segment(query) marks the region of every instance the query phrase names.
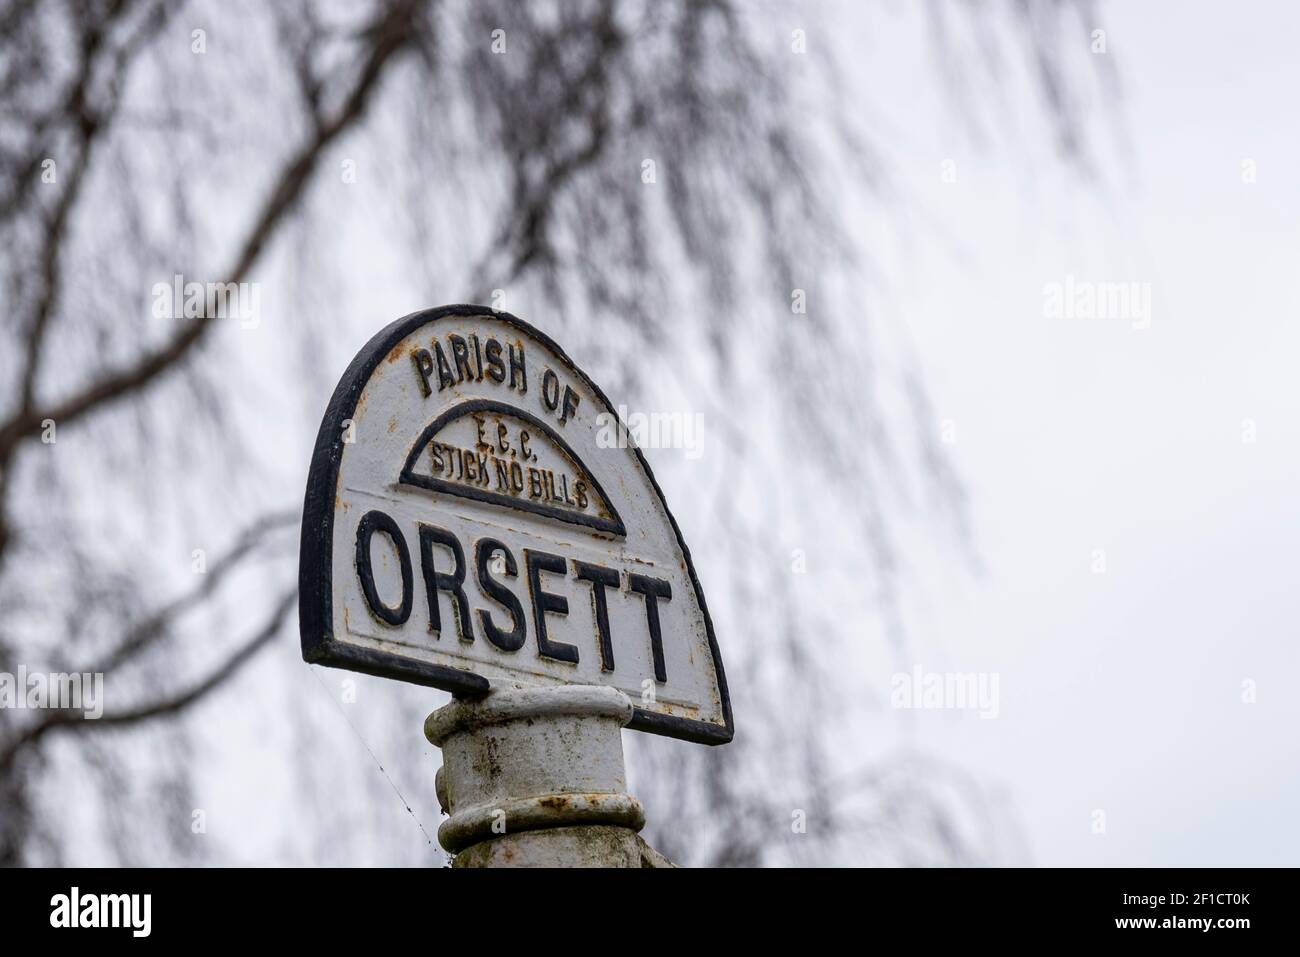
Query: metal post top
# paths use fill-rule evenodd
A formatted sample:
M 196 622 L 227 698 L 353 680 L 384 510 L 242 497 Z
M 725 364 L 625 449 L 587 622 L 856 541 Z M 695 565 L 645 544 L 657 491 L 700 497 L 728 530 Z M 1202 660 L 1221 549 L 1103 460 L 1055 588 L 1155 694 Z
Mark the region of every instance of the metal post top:
M 458 698 L 427 716 L 423 730 L 429 742 L 441 747 L 448 738 L 459 732 L 479 727 L 526 719 L 563 717 L 616 719 L 623 727 L 633 718 L 634 706 L 630 698 L 620 690 L 608 686 L 570 685 L 542 688 L 510 683 L 496 685 L 483 697 L 474 699 Z

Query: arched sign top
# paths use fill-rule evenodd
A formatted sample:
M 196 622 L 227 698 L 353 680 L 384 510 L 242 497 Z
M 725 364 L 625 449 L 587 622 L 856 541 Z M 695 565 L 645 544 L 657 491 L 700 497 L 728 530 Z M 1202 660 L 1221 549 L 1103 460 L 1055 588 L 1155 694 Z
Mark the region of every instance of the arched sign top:
M 397 320 L 372 338 L 347 368 L 327 408 L 315 445 L 305 501 L 300 561 L 300 621 L 303 659 L 472 695 L 485 693 L 494 680 L 545 686 L 578 684 L 616 686 L 637 705 L 631 728 L 712 744 L 730 741 L 734 729 L 723 669 L 707 606 L 688 550 L 641 450 L 609 436 L 627 436 L 610 401 L 552 340 L 512 315 L 473 305 L 453 305 L 416 313 Z

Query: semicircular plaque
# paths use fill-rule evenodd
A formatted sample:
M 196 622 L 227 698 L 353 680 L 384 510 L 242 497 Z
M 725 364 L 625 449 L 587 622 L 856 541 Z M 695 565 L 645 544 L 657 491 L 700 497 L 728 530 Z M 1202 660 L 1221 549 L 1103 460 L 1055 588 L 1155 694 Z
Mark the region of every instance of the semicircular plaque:
M 550 426 L 533 414 L 498 401 L 478 399 L 461 402 L 441 414 L 420 434 L 405 462 L 399 480 L 404 484 L 503 506 L 624 537 L 626 528 L 596 479 L 567 444 Z

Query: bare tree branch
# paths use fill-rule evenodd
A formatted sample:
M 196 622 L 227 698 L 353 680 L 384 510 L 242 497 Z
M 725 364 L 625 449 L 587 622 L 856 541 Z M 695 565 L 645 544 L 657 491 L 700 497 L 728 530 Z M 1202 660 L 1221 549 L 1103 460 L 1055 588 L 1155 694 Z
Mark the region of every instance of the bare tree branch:
M 264 514 L 246 527 L 232 547 L 212 564 L 194 589 L 163 606 L 130 629 L 119 644 L 101 661 L 89 670 L 93 672 L 108 672 L 125 663 L 167 634 L 180 616 L 210 598 L 226 578 L 241 566 L 244 560 L 260 547 L 271 534 L 296 522 L 299 516 L 297 512 L 284 511 Z
M 297 589 L 289 589 L 282 594 L 268 619 L 254 635 L 238 648 L 203 680 L 183 692 L 123 711 L 108 713 L 95 720 L 87 720 L 81 712 L 68 710 L 52 711 L 39 722 L 26 729 L 0 753 L 0 774 L 9 772 L 17 755 L 24 749 L 32 747 L 55 729 L 73 729 L 81 731 L 136 725 L 155 718 L 178 713 L 198 702 L 220 687 L 231 678 L 263 647 L 276 637 L 297 601 Z
M 205 679 L 182 693 L 125 711 L 105 714 L 94 722 L 79 722 L 78 727 L 89 728 L 130 725 L 182 711 L 201 700 L 231 678 L 263 647 L 276 637 L 297 601 L 297 592 L 295 587 L 283 593 L 268 619 L 260 629 Z
M 368 34 L 372 45 L 359 77 L 336 116 L 316 126 L 311 138 L 295 153 L 280 174 L 273 189 L 241 245 L 226 282 L 242 282 L 289 212 L 295 207 L 327 147 L 364 115 L 384 70 L 397 55 L 409 46 L 417 2 L 404 0 L 389 7 Z M 22 408 L 0 428 L 0 468 L 6 466 L 18 444 L 33 437 L 42 420 L 50 419 L 62 425 L 71 424 L 98 407 L 126 398 L 148 387 L 163 373 L 180 364 L 214 327 L 204 317 L 190 319 L 167 343 L 141 357 L 127 368 L 112 372 L 73 395 L 41 408 Z
M 729 477 L 701 493 L 718 504 L 708 521 L 721 567 L 732 570 L 733 628 L 758 635 L 733 664 L 738 707 L 771 721 L 722 753 L 662 751 L 645 781 L 660 783 L 685 855 L 729 863 L 762 863 L 770 844 L 754 821 L 773 817 L 773 800 L 741 772 L 752 766 L 786 778 L 796 793 L 824 793 L 826 708 L 839 700 L 824 642 L 812 642 L 788 574 L 772 561 L 771 514 L 756 517 L 736 476 L 763 475 L 769 465 L 736 396 L 749 375 L 779 361 L 779 406 L 770 422 L 807 479 L 865 527 L 864 545 L 845 548 L 884 581 L 897 575 L 886 492 L 918 464 L 960 508 L 959 489 L 931 442 L 916 462 L 888 445 L 896 428 L 878 401 L 901 365 L 876 360 L 867 318 L 819 307 L 791 321 L 789 291 L 824 280 L 864 250 L 841 245 L 847 184 L 876 195 L 875 169 L 840 172 L 788 61 L 769 51 L 772 27 L 732 0 L 512 5 L 506 0 L 374 0 L 359 14 L 302 0 L 225 24 L 249 42 L 227 46 L 231 74 L 200 70 L 180 35 L 150 43 L 150 16 L 177 9 L 167 0 L 120 0 L 46 5 L 0 0 L 0 219 L 8 251 L 0 282 L 8 322 L 0 413 L 0 562 L 11 561 L 0 581 L 0 660 L 47 660 L 56 635 L 107 634 L 115 645 L 88 644 L 98 672 L 128 667 L 188 675 L 93 723 L 72 712 L 0 718 L 0 864 L 42 854 L 41 826 L 59 818 L 40 798 L 42 772 L 63 753 L 34 746 L 53 728 L 138 727 L 156 717 L 179 742 L 189 733 L 183 714 L 246 664 L 289 616 L 290 597 L 240 647 L 199 649 L 177 619 L 222 602 L 288 516 L 269 517 L 245 531 L 200 581 L 159 609 L 139 591 L 149 562 L 176 555 L 177 537 L 230 520 L 232 475 L 281 483 L 284 474 L 219 467 L 246 448 L 272 448 L 260 431 L 229 430 L 231 453 L 190 424 L 196 413 L 226 424 L 267 397 L 297 399 L 323 383 L 259 376 L 255 350 L 219 350 L 211 319 L 183 318 L 139 343 L 112 320 L 138 300 L 139 276 L 191 255 L 220 264 L 228 284 L 246 281 L 255 270 L 291 288 L 300 277 L 265 253 L 291 232 L 309 269 L 301 286 L 317 297 L 335 237 L 297 228 L 302 212 L 341 212 L 326 175 L 327 154 L 352 135 L 372 162 L 397 154 L 389 171 L 411 190 L 395 219 L 429 223 L 402 266 L 428 269 L 430 288 L 511 286 L 584 334 L 597 362 L 624 375 L 619 392 L 638 396 L 639 345 L 659 338 L 713 347 L 669 366 L 688 403 L 713 405 Z M 1011 13 L 1051 110 L 1074 110 L 1083 102 L 1044 61 L 1061 31 L 1052 17 L 1090 0 L 1062 0 Z M 123 508 L 115 493 L 156 491 L 161 511 L 178 502 L 197 512 L 150 523 Z M 80 425 L 69 454 L 33 448 L 43 420 Z M 245 146 L 270 160 L 255 194 L 241 180 Z M 33 188 L 44 157 L 58 154 L 61 187 Z M 168 456 L 175 473 L 132 466 L 137 450 Z M 284 330 L 305 351 L 318 349 L 319 325 Z M 277 439 L 303 425 L 289 413 L 264 424 Z M 382 223 L 367 203 L 347 222 L 369 228 Z M 918 391 L 911 405 L 923 431 L 933 417 Z M 156 772 L 183 778 L 189 766 L 155 759 Z M 124 756 L 97 746 L 95 760 L 120 769 Z M 275 584 L 254 585 L 256 605 L 279 597 Z M 413 105 L 395 124 L 385 106 L 398 99 Z M 126 819 L 130 796 L 113 794 L 110 809 Z M 487 48 L 498 27 L 509 27 L 509 46 Z M 137 446 L 115 431 L 135 417 Z M 654 159 L 664 178 L 643 179 L 645 160 Z M 837 809 L 801 803 L 820 822 Z M 349 306 L 320 310 L 341 326 Z M 832 418 L 806 414 L 821 407 L 845 410 Z M 298 132 L 288 141 L 268 116 Z M 888 810 L 908 803 L 901 786 Z M 27 532 L 11 541 L 8 520 Z

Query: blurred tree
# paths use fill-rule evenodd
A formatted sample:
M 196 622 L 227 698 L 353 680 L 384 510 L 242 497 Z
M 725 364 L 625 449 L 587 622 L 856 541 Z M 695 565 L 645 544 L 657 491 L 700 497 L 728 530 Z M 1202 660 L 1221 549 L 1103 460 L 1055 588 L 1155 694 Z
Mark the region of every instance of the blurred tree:
M 892 370 L 907 399 L 901 421 L 886 410 L 886 379 L 862 316 L 791 310 L 792 290 L 830 298 L 833 272 L 854 288 L 865 256 L 846 224 L 845 191 L 871 196 L 888 177 L 863 124 L 838 96 L 836 65 L 824 50 L 796 76 L 798 42 L 772 10 L 731 2 L 599 0 L 537 4 L 400 0 L 354 3 L 169 3 L 158 0 L 8 0 L 0 5 L 0 323 L 0 670 L 105 671 L 114 694 L 99 722 L 62 712 L 0 711 L 0 863 L 66 861 L 72 812 L 40 791 L 56 752 L 92 776 L 102 806 L 97 824 L 121 862 L 190 859 L 191 708 L 219 692 L 267 644 L 292 637 L 297 478 L 236 424 L 246 370 L 229 321 L 152 314 L 150 292 L 175 277 L 234 283 L 281 275 L 306 315 L 280 325 L 296 342 L 295 372 L 314 401 L 330 389 L 339 367 L 320 342 L 346 322 L 324 291 L 360 241 L 331 234 L 338 201 L 323 185 L 357 155 L 393 157 L 387 192 L 401 203 L 413 270 L 434 290 L 450 271 L 459 299 L 488 302 L 505 290 L 555 319 L 550 329 L 629 398 L 664 397 L 638 375 L 646 355 L 676 356 L 685 341 L 703 346 L 698 363 L 674 362 L 677 391 L 715 422 L 722 463 L 689 479 L 717 532 L 703 545 L 705 586 L 730 592 L 724 641 L 742 735 L 723 750 L 638 741 L 634 756 L 637 785 L 660 812 L 652 839 L 681 860 L 743 864 L 828 855 L 825 841 L 774 848 L 800 794 L 878 797 L 868 812 L 850 802 L 808 811 L 844 823 L 838 854 L 862 861 L 868 834 L 879 859 L 976 861 L 989 855 L 956 832 L 935 771 L 863 771 L 839 789 L 824 725 L 841 692 L 820 623 L 802 610 L 783 555 L 772 553 L 770 502 L 732 477 L 790 455 L 858 532 L 859 577 L 886 606 L 899 571 L 888 496 L 912 485 L 928 492 L 965 547 L 962 493 L 929 429 L 925 395 L 912 365 Z M 1087 1 L 1001 3 L 970 2 L 929 7 L 944 73 L 969 118 L 972 74 L 996 79 L 1008 60 L 1027 62 L 1063 155 L 1088 168 L 1075 76 L 1095 17 Z M 777 390 L 766 412 L 728 412 L 756 374 Z M 219 551 L 185 550 L 196 528 L 238 529 Z M 166 840 L 144 852 L 129 836 L 159 826 L 158 804 L 170 807 Z M 393 316 L 377 315 L 347 336 L 356 343 Z M 315 428 L 282 406 L 274 411 L 303 435 Z M 824 406 L 845 410 L 833 423 L 807 413 Z M 778 436 L 771 448 L 752 438 L 756 427 Z M 782 527 L 809 527 L 797 507 Z

